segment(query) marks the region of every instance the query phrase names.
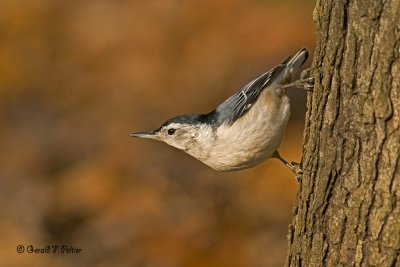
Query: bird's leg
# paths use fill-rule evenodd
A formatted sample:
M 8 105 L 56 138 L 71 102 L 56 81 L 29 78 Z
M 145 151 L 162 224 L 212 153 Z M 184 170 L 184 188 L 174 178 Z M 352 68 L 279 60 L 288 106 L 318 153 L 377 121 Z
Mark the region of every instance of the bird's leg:
M 290 163 L 281 157 L 278 151 L 275 151 L 271 157 L 279 159 L 282 163 L 283 163 L 296 175 L 295 178 L 298 183 L 302 182 L 301 181 L 302 176 L 303 172 L 301 168 L 299 163 L 293 162 Z
M 294 87 L 303 89 L 307 91 L 312 91 L 314 87 L 314 78 L 310 76 L 311 74 L 311 70 L 314 68 L 309 68 L 304 70 L 303 70 L 301 74 L 300 75 L 300 79 L 297 80 L 293 82 L 282 86 L 282 88 Z
M 300 168 L 298 163 L 293 163 L 295 162 L 290 163 L 286 161 L 286 160 L 281 157 L 278 151 L 275 151 L 271 157 L 276 158 L 278 159 L 288 167 L 293 173 L 298 174 L 299 170 L 302 174 L 302 170 Z

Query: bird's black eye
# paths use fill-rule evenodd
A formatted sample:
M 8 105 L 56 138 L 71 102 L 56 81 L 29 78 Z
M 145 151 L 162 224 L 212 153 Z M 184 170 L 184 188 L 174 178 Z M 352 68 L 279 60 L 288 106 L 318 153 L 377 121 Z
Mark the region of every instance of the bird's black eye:
M 173 135 L 175 133 L 176 129 L 172 128 L 169 128 L 171 129 L 167 129 L 169 130 L 167 131 L 169 135 Z

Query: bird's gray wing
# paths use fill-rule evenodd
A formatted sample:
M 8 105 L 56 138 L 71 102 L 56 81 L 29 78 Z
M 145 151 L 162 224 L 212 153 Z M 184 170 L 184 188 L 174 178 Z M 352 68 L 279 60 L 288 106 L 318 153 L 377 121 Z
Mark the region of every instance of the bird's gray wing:
M 226 123 L 233 124 L 236 120 L 242 116 L 251 108 L 258 98 L 263 89 L 269 85 L 274 76 L 280 72 L 285 66 L 286 60 L 282 63 L 271 70 L 259 76 L 255 79 L 243 87 L 237 92 L 220 105 L 219 105 L 215 111 L 218 118 L 217 117 L 218 124 Z
M 308 56 L 308 51 L 304 48 L 297 52 L 294 56 L 290 56 L 280 64 L 271 70 L 261 75 L 246 85 L 233 95 L 221 104 L 213 111 L 207 114 L 207 119 L 217 126 L 226 123 L 232 125 L 235 121 L 246 113 L 254 104 L 264 89 L 273 83 L 280 84 L 286 80 L 291 79 L 291 75 L 299 70 L 306 60 Z
M 256 101 L 258 97 L 270 80 L 273 72 L 269 70 L 269 72 L 263 74 L 258 77 L 249 83 L 240 90 L 235 94 L 235 102 L 233 114 L 234 120 L 238 119 L 240 117 L 249 110 Z

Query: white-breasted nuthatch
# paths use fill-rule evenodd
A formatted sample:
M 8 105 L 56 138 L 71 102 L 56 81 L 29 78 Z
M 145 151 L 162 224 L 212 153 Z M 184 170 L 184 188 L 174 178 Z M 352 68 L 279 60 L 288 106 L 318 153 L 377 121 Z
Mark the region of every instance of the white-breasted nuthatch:
M 233 171 L 248 168 L 256 165 L 271 157 L 278 158 L 297 174 L 298 169 L 293 165 L 282 159 L 277 150 L 282 140 L 290 114 L 290 105 L 286 90 L 293 77 L 299 70 L 308 57 L 308 52 L 304 47 L 293 56 L 289 57 L 279 65 L 250 82 L 222 103 L 214 110 L 206 114 L 196 114 L 176 116 L 168 120 L 155 130 L 147 132 L 130 133 L 131 137 L 147 138 L 164 142 L 172 146 L 184 151 L 217 171 Z

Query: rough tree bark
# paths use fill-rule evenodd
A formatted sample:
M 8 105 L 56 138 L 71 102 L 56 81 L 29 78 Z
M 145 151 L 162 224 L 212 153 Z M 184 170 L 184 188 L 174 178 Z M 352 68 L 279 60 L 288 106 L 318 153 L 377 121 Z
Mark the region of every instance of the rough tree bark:
M 315 84 L 314 92 L 308 93 L 306 121 L 304 136 L 302 167 L 304 172 L 295 204 L 293 224 L 289 228 L 289 246 L 286 266 L 400 266 L 400 71 L 400 0 L 318 0 L 314 12 L 317 35 L 317 45 L 313 61 Z

